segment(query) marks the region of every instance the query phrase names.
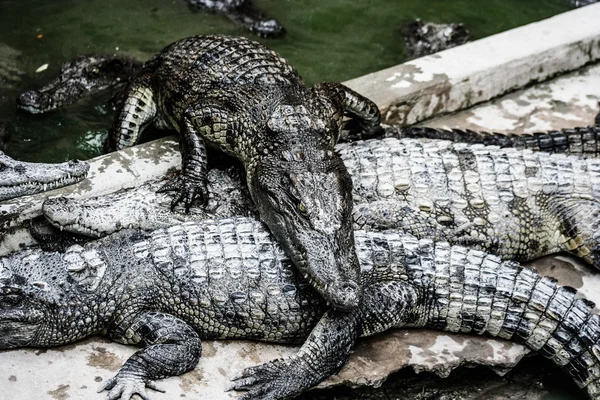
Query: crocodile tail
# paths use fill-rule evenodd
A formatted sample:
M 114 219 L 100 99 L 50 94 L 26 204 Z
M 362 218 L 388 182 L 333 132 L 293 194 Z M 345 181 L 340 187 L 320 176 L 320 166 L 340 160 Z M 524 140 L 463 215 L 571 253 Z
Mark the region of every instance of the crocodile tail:
M 447 247 L 446 259 L 451 261 L 445 263 L 437 262 L 434 284 L 436 301 L 429 314 L 427 325 L 441 330 L 489 335 L 520 343 L 552 360 L 556 364 L 566 369 L 580 387 L 586 387 L 591 398 L 600 400 L 600 317 L 592 312 L 596 304 L 586 299 L 577 298 L 577 291 L 570 287 L 558 285 L 555 280 L 540 275 L 513 262 L 501 261 L 495 256 L 457 246 Z M 436 251 L 436 256 L 445 252 Z
M 520 149 L 529 149 L 533 151 L 543 151 L 551 153 L 561 153 L 597 156 L 600 152 L 600 129 L 599 122 L 595 121 L 597 126 L 581 127 L 556 131 L 517 134 L 511 133 L 496 133 L 454 129 L 448 130 L 420 127 L 403 128 L 400 132 L 400 136 L 412 138 L 422 138 L 448 140 L 455 142 L 478 143 L 503 147 L 512 147 Z

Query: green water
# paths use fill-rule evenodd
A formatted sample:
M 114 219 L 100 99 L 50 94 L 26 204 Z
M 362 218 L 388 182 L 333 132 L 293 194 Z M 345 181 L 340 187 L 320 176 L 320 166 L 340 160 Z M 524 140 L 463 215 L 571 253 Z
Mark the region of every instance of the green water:
M 126 53 L 145 59 L 169 43 L 186 36 L 197 34 L 222 33 L 255 37 L 241 28 L 232 25 L 225 17 L 204 12 L 191 13 L 184 0 L 0 0 L 0 67 L 18 68 L 26 74 L 10 88 L 0 84 L 0 119 L 12 122 L 12 136 L 6 152 L 16 158 L 31 161 L 55 162 L 73 158 L 87 159 L 99 154 L 111 117 L 105 106 L 107 95 L 101 95 L 51 114 L 35 116 L 15 111 L 14 100 L 20 90 L 39 87 L 56 75 L 61 63 L 79 54 L 92 53 Z M 437 22 L 464 22 L 476 39 L 555 15 L 571 8 L 566 0 L 313 0 L 255 0 L 255 5 L 277 19 L 286 27 L 288 34 L 282 39 L 261 41 L 279 52 L 295 66 L 309 84 L 320 81 L 341 81 L 404 62 L 403 46 L 397 30 L 402 21 L 417 18 Z M 20 55 L 7 56 L 2 44 L 18 51 Z M 50 65 L 45 72 L 35 73 L 37 68 L 46 63 Z

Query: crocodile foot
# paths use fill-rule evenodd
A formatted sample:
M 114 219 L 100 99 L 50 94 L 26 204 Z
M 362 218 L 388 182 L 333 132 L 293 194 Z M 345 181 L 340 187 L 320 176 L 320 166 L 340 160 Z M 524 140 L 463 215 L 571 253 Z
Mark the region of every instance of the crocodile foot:
M 171 179 L 157 191 L 160 193 L 174 191 L 176 192 L 171 203 L 171 210 L 173 211 L 178 204 L 183 203 L 186 212 L 188 212 L 197 197 L 201 201 L 202 205 L 206 206 L 209 198 L 206 179 L 198 179 L 185 176 L 182 174 Z
M 108 389 L 107 400 L 129 400 L 136 394 L 144 400 L 151 400 L 146 391 L 146 387 L 156 391 L 164 393 L 165 391 L 157 386 L 154 382 L 146 378 L 140 376 L 123 373 L 121 370 L 117 375 L 110 379 L 98 389 L 98 393 Z
M 240 375 L 233 378 L 233 385 L 227 390 L 246 391 L 246 393 L 238 397 L 237 400 L 253 400 L 257 399 L 266 400 L 273 400 L 293 397 L 312 385 L 310 377 L 302 377 L 302 368 L 295 364 L 293 359 L 279 359 L 256 366 L 245 369 Z

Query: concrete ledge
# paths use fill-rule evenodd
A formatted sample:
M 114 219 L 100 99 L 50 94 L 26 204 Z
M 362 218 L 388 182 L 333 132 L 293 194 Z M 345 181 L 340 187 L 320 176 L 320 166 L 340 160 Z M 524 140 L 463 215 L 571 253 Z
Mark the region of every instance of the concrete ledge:
M 380 108 L 387 123 L 411 124 L 441 113 L 457 111 L 535 82 L 541 81 L 558 74 L 573 70 L 600 59 L 600 3 L 557 15 L 548 19 L 508 31 L 387 69 L 354 79 L 345 83 L 350 87 L 375 101 Z

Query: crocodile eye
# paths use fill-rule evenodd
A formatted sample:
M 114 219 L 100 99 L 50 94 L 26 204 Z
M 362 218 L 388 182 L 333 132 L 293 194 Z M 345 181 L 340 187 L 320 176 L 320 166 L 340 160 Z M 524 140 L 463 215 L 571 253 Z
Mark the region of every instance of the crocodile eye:
M 303 214 L 307 214 L 307 210 L 304 204 L 302 203 L 304 202 L 299 202 L 297 208 L 298 206 L 298 210 Z

